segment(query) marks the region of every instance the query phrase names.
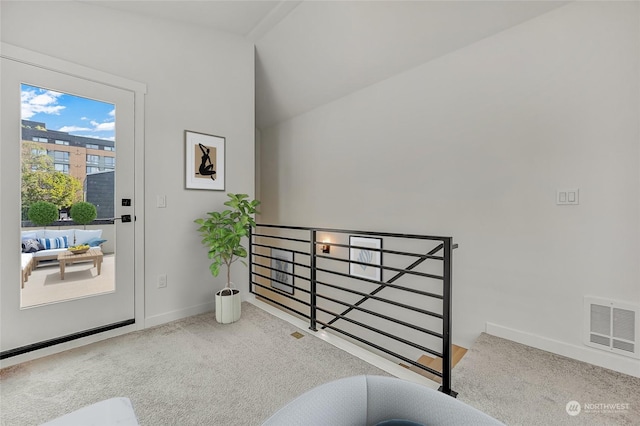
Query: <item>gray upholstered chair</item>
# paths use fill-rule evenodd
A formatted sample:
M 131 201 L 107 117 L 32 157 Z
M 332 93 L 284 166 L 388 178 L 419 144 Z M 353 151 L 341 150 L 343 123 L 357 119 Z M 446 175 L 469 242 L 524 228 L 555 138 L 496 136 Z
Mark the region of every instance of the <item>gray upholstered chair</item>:
M 502 423 L 454 398 L 421 385 L 392 377 L 372 376 L 356 376 L 342 379 L 321 385 L 301 395 L 283 407 L 264 422 L 263 426 L 304 426 L 389 425 L 484 425 L 502 425 Z

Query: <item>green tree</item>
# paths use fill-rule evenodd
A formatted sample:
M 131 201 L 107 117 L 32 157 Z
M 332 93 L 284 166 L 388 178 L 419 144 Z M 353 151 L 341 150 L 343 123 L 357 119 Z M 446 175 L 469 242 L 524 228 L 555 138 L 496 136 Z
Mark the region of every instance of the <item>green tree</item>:
M 92 222 L 97 216 L 97 211 L 96 206 L 88 202 L 81 201 L 73 204 L 70 209 L 69 213 L 73 221 L 78 224 L 82 224 L 86 230 L 86 225 Z
M 39 226 L 47 226 L 54 222 L 58 219 L 59 212 L 57 207 L 53 204 L 49 202 L 43 201 L 39 201 L 32 204 L 29 208 L 28 213 L 28 217 L 30 221 Z
M 21 149 L 21 170 L 23 175 L 33 171 L 54 171 L 53 159 L 47 154 L 46 149 L 43 149 L 42 145 L 35 142 L 23 141 Z
M 32 142 L 23 142 L 22 149 L 22 179 L 21 186 L 22 210 L 27 211 L 32 204 L 38 201 L 47 201 L 53 203 L 59 209 L 67 207 L 78 201 L 82 201 L 82 183 L 79 179 L 61 172 L 54 170 L 53 162 L 50 156 L 43 153 L 41 146 Z

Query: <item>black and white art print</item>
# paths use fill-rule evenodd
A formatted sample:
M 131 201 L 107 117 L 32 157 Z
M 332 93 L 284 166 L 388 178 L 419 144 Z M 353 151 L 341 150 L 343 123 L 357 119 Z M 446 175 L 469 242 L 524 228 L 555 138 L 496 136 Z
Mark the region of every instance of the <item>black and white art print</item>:
M 294 253 L 290 251 L 279 249 L 271 249 L 271 279 L 272 277 L 271 286 L 274 288 L 289 294 L 294 294 L 293 278 L 294 268 Z
M 186 178 L 185 185 L 187 189 L 225 190 L 225 138 L 191 131 L 185 131 L 185 146 Z
M 350 275 L 380 281 L 382 280 L 382 269 L 379 267 L 382 263 L 382 239 L 376 238 L 349 236 L 350 254 Z

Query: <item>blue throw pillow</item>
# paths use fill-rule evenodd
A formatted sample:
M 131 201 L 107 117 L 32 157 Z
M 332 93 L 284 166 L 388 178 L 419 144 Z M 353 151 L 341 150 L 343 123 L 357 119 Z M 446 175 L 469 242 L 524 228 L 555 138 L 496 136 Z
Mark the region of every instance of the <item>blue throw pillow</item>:
M 106 239 L 94 238 L 93 238 L 89 240 L 84 244 L 87 244 L 92 247 L 97 247 L 107 241 Z
M 39 238 L 38 240 L 40 244 L 45 249 L 59 249 L 68 247 L 68 241 L 67 236 L 60 236 L 62 237 L 48 238 Z

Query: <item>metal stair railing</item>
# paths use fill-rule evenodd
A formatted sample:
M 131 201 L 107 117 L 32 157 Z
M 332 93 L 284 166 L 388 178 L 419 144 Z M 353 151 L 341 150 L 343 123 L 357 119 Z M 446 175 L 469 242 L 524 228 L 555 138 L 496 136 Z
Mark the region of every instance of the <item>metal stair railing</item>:
M 258 224 L 250 236 L 249 254 L 250 262 L 250 289 L 258 298 L 309 320 L 309 328 L 314 331 L 321 329 L 338 333 L 388 356 L 400 360 L 441 378 L 440 391 L 452 396 L 458 395 L 451 388 L 451 365 L 452 261 L 453 251 L 457 246 L 450 237 L 353 230 Z M 392 272 L 393 276 L 385 281 L 352 274 L 351 264 L 379 269 L 381 278 L 383 272 Z M 424 352 L 442 359 L 442 372 L 412 360 L 416 351 Z M 383 242 L 391 242 L 396 245 L 436 244 L 421 252 L 385 248 Z M 379 263 L 363 262 L 352 257 L 353 250 L 365 250 L 378 254 Z M 352 237 L 372 238 L 380 241 L 380 249 L 351 244 Z M 405 268 L 399 267 L 406 257 L 414 261 Z M 346 237 L 350 238 L 348 244 L 335 242 Z M 334 253 L 322 253 L 322 249 L 327 248 Z M 387 261 L 391 256 L 396 262 Z M 364 286 L 376 286 L 365 290 Z M 333 242 L 326 241 L 328 235 Z

